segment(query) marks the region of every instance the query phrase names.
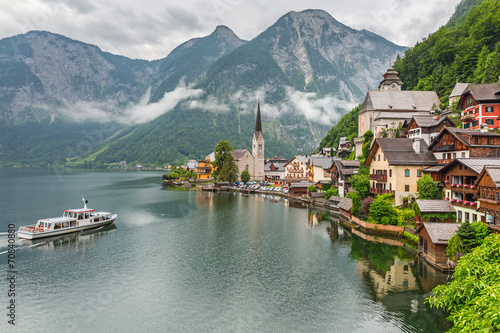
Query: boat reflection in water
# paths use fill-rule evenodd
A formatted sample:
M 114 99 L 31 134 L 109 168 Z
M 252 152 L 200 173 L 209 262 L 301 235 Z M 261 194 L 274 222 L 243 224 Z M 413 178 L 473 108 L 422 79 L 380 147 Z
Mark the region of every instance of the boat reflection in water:
M 20 248 L 32 248 L 53 250 L 59 247 L 64 248 L 74 248 L 88 245 L 100 238 L 107 237 L 109 233 L 117 229 L 116 224 L 110 224 L 96 229 L 92 229 L 80 232 L 81 233 L 73 233 L 68 235 L 64 235 L 42 238 L 44 239 L 26 240 L 19 240 L 18 243 Z

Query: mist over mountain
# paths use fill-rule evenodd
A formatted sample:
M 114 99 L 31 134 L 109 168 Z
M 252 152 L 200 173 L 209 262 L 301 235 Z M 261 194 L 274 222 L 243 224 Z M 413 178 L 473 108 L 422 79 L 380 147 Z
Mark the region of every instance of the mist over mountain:
M 376 87 L 389 62 L 406 49 L 372 33 L 350 29 L 322 10 L 307 10 L 302 12 L 290 12 L 282 17 L 272 26 L 251 41 L 243 41 L 227 27 L 219 26 L 208 36 L 189 40 L 175 49 L 165 58 L 153 61 L 131 59 L 101 51 L 98 47 L 47 32 L 35 31 L 0 40 L 0 130 L 15 127 L 36 127 L 39 134 L 61 123 L 84 129 L 95 124 L 112 123 L 86 151 L 46 147 L 47 154 L 33 157 L 33 162 L 48 162 L 73 158 L 109 163 L 123 160 L 159 164 L 192 158 L 201 158 L 210 152 L 219 140 L 228 139 L 236 148 L 250 148 L 257 101 L 261 100 L 264 131 L 266 138 L 266 156 L 307 152 L 315 148 L 332 124 L 362 99 L 367 89 Z M 26 144 L 36 142 L 35 134 L 26 133 L 25 143 L 22 136 L 14 143 L 0 134 L 0 163 L 16 162 L 16 152 L 28 151 Z M 58 141 L 64 142 L 70 134 L 61 129 Z

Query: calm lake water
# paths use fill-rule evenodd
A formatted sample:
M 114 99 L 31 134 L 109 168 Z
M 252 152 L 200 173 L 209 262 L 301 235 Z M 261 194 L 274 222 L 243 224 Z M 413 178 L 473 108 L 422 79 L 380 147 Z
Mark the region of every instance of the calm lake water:
M 434 271 L 403 248 L 365 240 L 331 221 L 325 213 L 291 206 L 285 201 L 262 196 L 172 190 L 161 187 L 161 172 L 70 172 L 63 174 L 41 169 L 0 169 L 0 262 L 7 276 L 7 225 L 12 222 L 17 226 L 34 223 L 40 218 L 59 216 L 63 209 L 81 207 L 81 195 L 89 200 L 89 207 L 119 213 L 116 226 L 73 236 L 35 242 L 18 239 L 15 262 L 18 270 L 16 284 L 16 327 L 7 324 L 8 286 L 6 279 L 0 284 L 0 306 L 3 310 L 0 331 L 27 332 L 443 332 L 450 328 L 443 312 L 430 309 L 424 301 L 434 286 L 446 282 L 447 277 Z

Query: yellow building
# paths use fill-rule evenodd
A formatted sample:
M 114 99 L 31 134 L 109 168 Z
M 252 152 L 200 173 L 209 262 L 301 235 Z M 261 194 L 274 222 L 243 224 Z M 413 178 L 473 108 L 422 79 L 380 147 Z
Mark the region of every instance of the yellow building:
M 410 195 L 417 196 L 417 182 L 423 175 L 422 169 L 429 166 L 437 165 L 437 161 L 432 152 L 427 150 L 428 144 L 419 138 L 412 139 L 394 138 L 377 138 L 373 144 L 365 163 L 370 169 L 370 193 L 375 194 L 381 194 L 390 193 L 395 196 L 395 204 L 400 206 L 403 202 L 403 197 Z
M 198 164 L 196 170 L 197 175 L 197 179 L 204 180 L 210 180 L 212 179 L 213 167 L 211 163 L 215 158 L 215 154 L 212 152 L 211 154 L 207 156 L 205 160 L 198 161 Z

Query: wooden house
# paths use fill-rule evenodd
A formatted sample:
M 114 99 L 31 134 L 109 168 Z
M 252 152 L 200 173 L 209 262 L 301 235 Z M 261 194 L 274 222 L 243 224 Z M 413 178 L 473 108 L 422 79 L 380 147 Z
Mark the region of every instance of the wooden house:
M 449 239 L 455 235 L 460 225 L 459 223 L 437 223 L 423 222 L 417 230 L 419 241 L 418 249 L 422 254 L 423 258 L 432 265 L 443 271 L 450 270 L 454 268 L 448 264 L 449 259 L 446 253 L 446 249 Z
M 308 170 L 307 165 L 308 161 L 308 157 L 303 155 L 296 155 L 284 165 L 284 179 L 289 183 L 300 181 L 308 180 Z
M 351 185 L 348 178 L 358 173 L 360 164 L 359 160 L 340 160 L 336 159 L 332 165 L 331 176 L 332 186 L 339 189 L 339 194 L 342 198 L 350 191 Z
M 198 181 L 199 180 L 210 180 L 212 177 L 213 168 L 211 163 L 207 160 L 199 160 L 197 164 L 196 171 Z
M 476 192 L 476 196 L 479 202 L 480 208 L 479 206 L 478 211 L 486 215 L 485 222 L 489 225 L 491 229 L 497 232 L 500 232 L 500 166 L 485 166 L 485 167 L 480 174 L 475 184 L 477 188 Z
M 316 185 L 314 183 L 304 182 L 300 182 L 296 183 L 291 183 L 290 186 L 290 193 L 295 196 L 307 195 L 309 192 L 308 188 L 312 185 Z
M 461 129 L 445 127 L 431 143 L 428 148 L 436 157 L 438 164 L 447 164 L 457 158 L 473 158 L 500 157 L 499 153 L 500 147 L 500 134 L 486 131 L 488 129 L 479 130 Z
M 412 139 L 417 137 L 422 139 L 429 145 L 432 141 L 439 133 L 443 127 L 454 127 L 453 123 L 447 116 L 431 115 L 414 115 L 408 124 L 408 138 Z
M 454 220 L 451 214 L 455 215 L 456 211 L 449 201 L 445 200 L 416 200 L 415 203 L 417 206 L 420 213 L 416 213 L 415 220 L 418 228 L 423 222 L 449 223 L 453 223 Z M 444 218 L 440 217 L 442 216 L 447 216 Z

